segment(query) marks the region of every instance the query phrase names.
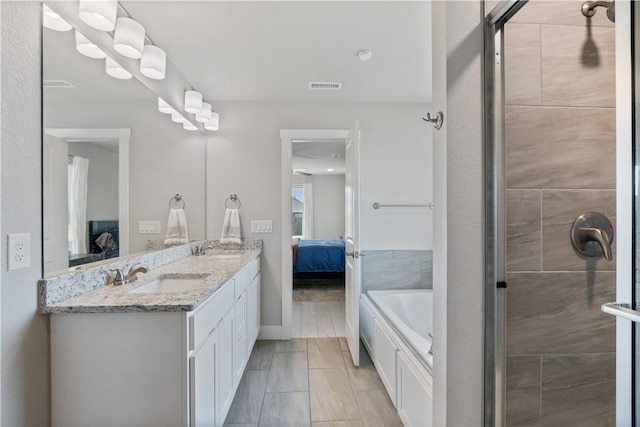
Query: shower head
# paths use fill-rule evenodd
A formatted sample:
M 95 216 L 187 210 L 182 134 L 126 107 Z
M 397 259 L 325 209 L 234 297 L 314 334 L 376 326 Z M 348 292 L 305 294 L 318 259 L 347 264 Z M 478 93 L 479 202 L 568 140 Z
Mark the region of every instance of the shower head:
M 615 1 L 587 1 L 582 4 L 581 10 L 582 14 L 586 17 L 592 17 L 595 15 L 597 7 L 605 7 L 606 9 L 607 16 L 611 22 L 615 22 Z

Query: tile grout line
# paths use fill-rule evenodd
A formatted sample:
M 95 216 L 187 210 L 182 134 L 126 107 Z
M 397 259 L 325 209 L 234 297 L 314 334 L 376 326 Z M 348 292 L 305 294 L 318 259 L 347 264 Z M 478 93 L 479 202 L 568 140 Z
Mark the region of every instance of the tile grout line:
M 309 416 L 309 426 L 312 426 L 313 421 L 312 420 L 311 395 L 311 389 L 310 370 L 309 349 L 309 339 L 305 337 L 306 341 L 307 350 L 306 354 L 307 360 L 307 372 L 308 390 L 308 394 Z

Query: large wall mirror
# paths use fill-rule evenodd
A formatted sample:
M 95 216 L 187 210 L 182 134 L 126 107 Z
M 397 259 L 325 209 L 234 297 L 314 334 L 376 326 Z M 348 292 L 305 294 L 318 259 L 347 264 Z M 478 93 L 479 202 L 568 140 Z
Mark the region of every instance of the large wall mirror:
M 105 72 L 105 59 L 85 56 L 76 48 L 76 30 L 60 31 L 43 28 L 43 271 L 45 278 L 90 263 L 164 247 L 167 222 L 172 196 L 180 194 L 185 207 L 189 241 L 205 239 L 205 135 L 198 131 L 188 131 L 157 110 L 157 96 L 134 77 L 129 79 L 113 78 Z

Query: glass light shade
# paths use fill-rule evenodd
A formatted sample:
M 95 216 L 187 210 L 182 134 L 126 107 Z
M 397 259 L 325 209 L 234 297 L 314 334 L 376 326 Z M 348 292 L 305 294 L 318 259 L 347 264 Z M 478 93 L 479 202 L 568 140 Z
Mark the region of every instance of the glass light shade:
M 50 9 L 47 5 L 43 4 L 43 24 L 46 28 L 57 31 L 68 31 L 72 29 L 72 26 L 63 19 L 57 13 Z
M 219 114 L 213 111 L 212 115 L 212 119 L 208 122 L 204 124 L 204 128 L 208 130 L 216 131 L 219 130 Z
M 145 45 L 140 63 L 140 70 L 142 74 L 151 79 L 160 80 L 165 78 L 166 64 L 166 53 L 161 49 L 153 45 Z
M 183 124 L 183 128 L 186 130 L 195 131 L 193 130 L 198 130 L 198 127 L 197 127 L 188 121 L 185 121 Z
M 175 112 L 175 110 L 165 101 L 161 98 L 159 96 L 158 101 L 158 110 L 162 113 L 167 114 L 171 114 Z
M 117 18 L 114 36 L 114 49 L 119 53 L 127 57 L 134 59 L 138 59 L 142 57 L 144 47 L 145 35 L 145 29 L 141 24 L 130 18 L 124 17 Z
M 212 117 L 212 106 L 208 103 L 203 102 L 202 105 L 202 110 L 198 113 L 197 113 L 195 118 L 199 122 L 205 123 L 210 121 Z
M 83 35 L 77 31 L 75 31 L 75 35 L 76 49 L 82 54 L 88 57 L 93 58 L 101 59 L 106 57 L 105 53 Z
M 185 110 L 190 113 L 194 114 L 199 113 L 202 109 L 202 94 L 196 91 L 192 90 L 187 90 L 189 91 L 185 91 Z
M 177 112 L 173 112 L 171 115 L 171 119 L 173 122 L 180 123 L 185 123 L 186 121 L 186 120 L 181 114 Z
M 116 23 L 117 9 L 117 0 L 80 0 L 79 5 L 79 17 L 88 25 L 99 30 L 106 31 L 113 31 Z
M 123 68 L 110 57 L 106 57 L 105 66 L 106 73 L 111 76 L 115 78 L 124 80 L 132 78 L 132 74 Z

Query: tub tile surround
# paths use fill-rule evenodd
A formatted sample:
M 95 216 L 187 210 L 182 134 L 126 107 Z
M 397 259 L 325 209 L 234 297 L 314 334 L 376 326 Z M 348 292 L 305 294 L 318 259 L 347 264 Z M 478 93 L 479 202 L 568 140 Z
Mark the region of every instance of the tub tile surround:
M 505 33 L 507 177 L 507 425 L 615 425 L 615 319 L 600 312 L 600 304 L 615 300 L 615 242 L 613 263 L 602 259 L 588 260 L 579 256 L 570 245 L 569 231 L 575 217 L 583 212 L 594 211 L 603 213 L 615 223 L 615 134 L 614 27 L 602 12 L 590 20 L 591 28 L 586 27 L 587 20 L 580 12 L 581 1 L 556 1 L 532 0 L 507 24 Z
M 220 249 L 219 241 L 202 241 L 149 253 L 134 255 L 112 262 L 105 262 L 89 267 L 81 268 L 55 276 L 39 280 L 39 310 L 43 313 L 68 312 L 97 312 L 140 311 L 188 311 L 194 309 L 194 304 L 213 291 L 242 266 L 261 253 L 262 240 L 248 241 L 242 245 L 237 245 L 233 249 L 246 251 L 240 260 L 224 261 L 209 259 L 205 256 L 199 257 L 191 257 L 191 248 L 204 245 Z M 125 292 L 161 274 L 210 274 L 204 284 L 190 293 L 170 296 L 166 294 L 129 294 Z M 112 274 L 108 270 L 117 268 L 125 271 L 137 261 L 148 268 L 149 272 L 137 281 L 119 288 L 117 295 L 106 288 L 107 277 Z M 214 288 L 210 288 L 214 281 L 218 285 Z
M 372 290 L 401 289 L 432 289 L 432 250 L 372 250 L 365 251 L 362 266 L 362 283 L 363 291 Z

